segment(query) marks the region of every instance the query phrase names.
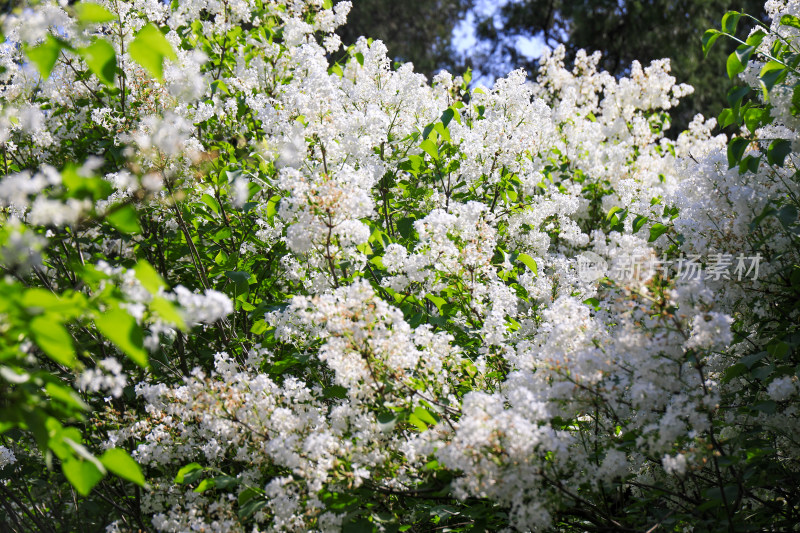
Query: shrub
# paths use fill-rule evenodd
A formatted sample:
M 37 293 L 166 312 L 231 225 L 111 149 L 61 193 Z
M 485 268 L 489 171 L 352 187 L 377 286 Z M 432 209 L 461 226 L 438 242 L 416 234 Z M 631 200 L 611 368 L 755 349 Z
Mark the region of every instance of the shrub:
M 0 240 L 2 341 L 0 353 L 0 524 L 11 530 L 305 531 L 562 530 L 790 530 L 799 522 L 798 465 L 798 180 L 796 170 L 798 5 L 770 1 L 771 27 L 756 30 L 730 57 L 727 70 L 746 84 L 732 93 L 719 121 L 742 128 L 731 140 L 711 133 L 717 122 L 698 116 L 674 142 L 665 138 L 670 110 L 692 88 L 674 83 L 667 60 L 632 67 L 621 80 L 597 69 L 600 55 L 580 53 L 573 70 L 565 70 L 561 48 L 548 53 L 535 83 L 516 70 L 487 89 L 443 71 L 430 84 L 408 64 L 392 70 L 383 44 L 363 38 L 345 49 L 333 31 L 344 22 L 351 4 L 326 0 L 152 2 L 111 0 L 68 6 L 46 2 L 7 17 L 3 26 L 0 140 L 3 155 Z M 703 39 L 706 49 L 722 34 L 732 38 L 741 15 L 731 12 Z

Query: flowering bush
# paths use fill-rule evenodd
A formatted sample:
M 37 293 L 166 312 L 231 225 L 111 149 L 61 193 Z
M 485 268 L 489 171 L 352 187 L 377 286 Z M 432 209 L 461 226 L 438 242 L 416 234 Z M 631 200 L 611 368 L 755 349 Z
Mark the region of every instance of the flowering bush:
M 769 0 L 772 27 L 755 30 L 730 57 L 727 72 L 743 81 L 718 119 L 741 130 L 733 139 L 711 135 L 717 121 L 699 116 L 674 142 L 664 137 L 671 107 L 692 90 L 669 75 L 669 60 L 633 66 L 622 80 L 597 70 L 600 55 L 579 54 L 572 70 L 565 67 L 563 50 L 548 51 L 535 84 L 519 70 L 487 87 L 469 88 L 469 76 L 437 75 L 430 84 L 408 64 L 392 69 L 383 44 L 363 38 L 346 49 L 333 31 L 344 22 L 351 3 L 316 0 L 200 0 L 172 2 L 106 0 L 67 6 L 48 1 L 5 18 L 0 53 L 0 144 L 4 158 L 0 186 L 0 318 L 0 525 L 12 531 L 428 531 L 441 530 L 700 531 L 791 530 L 800 522 L 798 305 L 800 289 L 797 154 L 800 2 Z M 730 13 L 703 38 L 706 49 L 721 35 L 733 38 L 741 14 Z

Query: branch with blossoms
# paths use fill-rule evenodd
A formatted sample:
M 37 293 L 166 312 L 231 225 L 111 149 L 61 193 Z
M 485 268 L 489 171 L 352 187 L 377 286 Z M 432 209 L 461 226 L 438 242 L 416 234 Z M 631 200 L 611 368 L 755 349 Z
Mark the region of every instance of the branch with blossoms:
M 728 61 L 728 74 L 744 85 L 732 91 L 719 125 L 740 128 L 731 138 L 712 134 L 718 121 L 697 116 L 687 131 L 668 139 L 669 112 L 691 89 L 671 77 L 669 60 L 632 64 L 626 78 L 598 70 L 600 55 L 581 52 L 568 69 L 563 47 L 545 52 L 535 83 L 520 69 L 486 87 L 443 71 L 429 81 L 407 64 L 393 68 L 383 43 L 363 38 L 345 47 L 334 31 L 345 22 L 351 3 L 326 0 L 156 3 L 104 0 L 66 6 L 48 1 L 5 16 L 1 49 L 0 306 L 0 530 L 218 531 L 524 531 L 789 530 L 798 522 L 798 266 L 796 39 L 800 23 L 793 3 L 770 2 L 771 26 L 754 30 Z M 742 15 L 731 11 L 703 43 L 734 35 Z

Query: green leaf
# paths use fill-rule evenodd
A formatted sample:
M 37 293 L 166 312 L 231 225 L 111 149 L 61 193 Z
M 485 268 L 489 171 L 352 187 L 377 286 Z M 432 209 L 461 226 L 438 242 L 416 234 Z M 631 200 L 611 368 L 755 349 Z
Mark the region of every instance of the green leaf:
M 735 34 L 739 20 L 741 16 L 741 13 L 734 11 L 730 11 L 724 14 L 721 21 L 722 31 L 731 35 Z
M 213 479 L 216 488 L 223 490 L 227 490 L 240 484 L 240 480 L 235 477 L 227 475 L 221 475 L 223 476 L 218 476 Z
M 739 173 L 743 174 L 746 172 L 757 173 L 762 156 L 756 156 L 749 155 L 744 157 L 739 164 Z
M 797 220 L 798 216 L 798 212 L 796 208 L 792 205 L 784 205 L 778 212 L 777 217 L 784 226 L 788 227 L 794 224 Z
M 225 276 L 233 282 L 236 290 L 236 294 L 239 295 L 248 293 L 249 291 L 250 274 L 246 272 L 232 271 L 226 271 Z
M 277 213 L 278 207 L 281 197 L 277 195 L 273 195 L 268 201 L 266 207 L 266 213 L 268 221 L 272 223 Z
M 786 77 L 789 71 L 789 70 L 786 66 L 779 62 L 771 60 L 764 65 L 761 70 L 759 75 L 759 79 L 765 101 L 769 101 L 769 93 L 775 85 L 781 83 Z
M 751 108 L 744 112 L 744 121 L 747 128 L 750 132 L 754 132 L 763 125 L 770 121 L 770 117 L 769 110 L 765 108 Z
M 408 217 L 397 221 L 396 225 L 401 236 L 405 239 L 409 239 L 413 236 L 414 230 L 414 225 L 415 219 Z
M 220 250 L 215 257 L 214 260 L 215 263 L 221 266 L 225 264 L 228 260 L 229 259 L 229 255 L 224 250 Z
M 789 344 L 783 341 L 777 339 L 773 339 L 767 346 L 767 352 L 774 357 L 779 359 L 783 359 L 789 354 L 790 350 Z
M 187 477 L 190 473 L 203 470 L 203 467 L 199 463 L 193 462 L 181 468 L 178 472 L 174 480 L 174 482 L 178 484 L 182 484 L 187 481 Z
M 339 64 L 335 62 L 329 69 L 329 74 L 335 74 L 340 78 L 342 78 L 344 74 L 343 70 Z
M 161 319 L 175 326 L 182 331 L 186 331 L 187 327 L 184 318 L 180 313 L 176 304 L 162 297 L 155 297 L 150 303 L 150 309 L 158 314 Z
M 633 224 L 633 232 L 634 234 L 638 232 L 648 220 L 648 218 L 644 216 L 640 215 L 634 219 Z
M 450 142 L 451 140 L 449 129 L 441 122 L 438 122 L 434 125 L 434 129 L 440 136 L 444 141 Z
M 751 376 L 761 381 L 765 381 L 774 371 L 774 368 L 771 364 L 766 366 L 762 366 L 755 369 L 750 372 Z
M 223 93 L 228 96 L 231 96 L 232 94 L 227 86 L 223 80 L 215 80 L 210 83 L 212 97 L 218 92 Z
M 615 206 L 610 209 L 608 215 L 607 213 L 606 220 L 608 221 L 612 221 L 612 219 L 616 213 L 624 211 L 623 209 L 617 206 Z
M 433 160 L 439 160 L 438 147 L 434 142 L 429 139 L 425 139 L 420 145 L 421 149 L 430 155 Z
M 78 21 L 82 23 L 103 23 L 117 20 L 117 17 L 104 7 L 95 3 L 87 2 L 82 2 L 74 6 Z
M 142 229 L 139 223 L 137 210 L 132 205 L 127 204 L 121 207 L 112 207 L 110 213 L 106 216 L 106 220 L 116 229 L 122 233 L 127 234 L 140 234 Z
M 208 206 L 215 214 L 220 215 L 220 207 L 219 203 L 216 199 L 211 196 L 207 194 L 203 194 L 201 198 L 201 202 Z
M 737 119 L 737 117 L 730 108 L 724 108 L 720 113 L 717 120 L 721 129 L 723 129 L 735 123 Z
M 99 331 L 140 367 L 147 368 L 148 364 L 148 356 L 143 347 L 143 338 L 142 331 L 133 317 L 121 308 L 114 308 L 98 314 L 95 318 L 95 323 Z
M 368 519 L 361 517 L 363 518 L 356 519 L 354 518 L 350 521 L 342 524 L 341 533 L 373 533 L 375 529 L 374 525 Z
M 438 421 L 428 410 L 421 406 L 419 406 L 414 409 L 413 414 L 420 420 L 424 422 L 429 425 L 437 425 Z
M 62 469 L 65 476 L 75 489 L 83 496 L 87 496 L 95 485 L 104 477 L 104 473 L 100 471 L 94 463 L 75 458 L 70 458 L 62 463 Z
M 449 109 L 445 110 L 441 117 L 441 121 L 444 126 L 445 127 L 449 126 L 448 125 L 455 115 L 455 111 L 451 108 L 447 108 Z
M 425 160 L 421 157 L 414 154 L 409 154 L 408 159 L 400 163 L 400 168 L 403 170 L 407 170 L 416 176 L 417 173 L 422 166 L 422 164 Z
M 62 300 L 55 294 L 45 289 L 35 287 L 26 290 L 23 294 L 21 300 L 22 305 L 28 308 L 46 310 L 52 307 L 57 307 L 62 305 Z
M 739 74 L 744 71 L 751 55 L 755 49 L 755 47 L 746 45 L 740 45 L 734 52 L 729 55 L 726 65 L 727 72 L 730 79 L 734 79 Z
M 145 289 L 153 295 L 157 294 L 161 288 L 166 287 L 166 284 L 162 278 L 150 264 L 146 260 L 140 259 L 134 268 L 134 270 L 136 277 Z
M 737 363 L 732 366 L 726 369 L 723 375 L 723 382 L 728 383 L 733 379 L 742 375 L 747 372 L 748 369 L 747 366 L 741 363 Z
M 152 24 L 146 24 L 136 35 L 128 50 L 130 56 L 154 77 L 159 80 L 163 80 L 163 62 L 165 58 L 175 60 L 177 57 L 171 45 L 157 27 Z
M 770 165 L 784 166 L 784 161 L 787 155 L 791 153 L 791 144 L 788 140 L 780 139 L 776 139 L 770 143 L 767 152 L 767 159 Z
M 379 428 L 384 432 L 389 432 L 393 430 L 395 426 L 398 421 L 398 417 L 396 413 L 390 412 L 385 412 L 377 415 L 377 420 Z
M 243 491 L 239 493 L 237 500 L 238 505 L 241 506 L 252 500 L 257 497 L 263 493 L 262 491 L 256 488 L 252 487 L 246 487 Z
M 100 81 L 109 86 L 113 86 L 117 66 L 115 50 L 105 39 L 96 39 L 90 46 L 76 50 L 86 63 L 90 70 L 97 76 Z
M 800 18 L 792 15 L 787 15 L 782 16 L 780 20 L 780 25 L 788 26 L 800 29 Z
M 24 423 L 22 427 L 30 431 L 33 435 L 39 450 L 43 452 L 49 448 L 50 433 L 47 427 L 47 422 L 55 419 L 44 414 L 43 410 L 31 410 L 23 413 L 23 417 Z
M 414 413 L 411 413 L 408 418 L 409 423 L 413 425 L 420 431 L 425 431 L 428 429 L 428 425 L 423 421 Z
M 443 306 L 448 302 L 443 298 L 439 297 L 432 294 L 427 294 L 426 298 L 436 305 L 437 309 L 441 312 L 442 306 Z
M 668 231 L 669 227 L 660 223 L 656 223 L 651 226 L 648 242 L 652 243 L 658 239 L 663 234 Z
M 739 363 L 743 364 L 749 369 L 753 367 L 753 365 L 768 355 L 766 351 L 762 351 L 755 354 L 752 354 L 741 358 Z
M 78 410 L 89 411 L 89 406 L 85 403 L 82 400 L 75 391 L 68 387 L 53 382 L 45 384 L 45 390 L 50 397 Z
M 783 63 L 774 60 L 770 60 L 763 66 L 759 73 L 759 77 L 763 77 L 768 74 L 772 72 L 778 71 L 782 71 L 786 69 L 786 67 Z
M 105 451 L 99 459 L 107 470 L 126 480 L 130 481 L 140 486 L 145 486 L 145 479 L 139 466 L 133 458 L 124 450 L 117 448 L 113 448 Z
M 202 493 L 206 491 L 215 487 L 216 483 L 213 478 L 207 478 L 202 480 L 199 484 L 194 490 L 193 492 L 198 493 Z
M 37 67 L 42 78 L 47 79 L 50 75 L 54 67 L 63 46 L 61 42 L 50 35 L 48 35 L 44 42 L 34 47 L 26 47 L 26 55 Z
M 708 54 L 715 41 L 723 34 L 721 32 L 715 29 L 706 30 L 702 37 L 702 48 L 705 58 Z
M 339 385 L 332 385 L 334 386 L 327 387 L 323 389 L 323 397 L 330 399 L 334 398 L 339 399 L 346 399 L 348 390 L 344 387 Z
M 772 400 L 766 400 L 764 401 L 760 401 L 753 405 L 753 409 L 768 414 L 774 414 L 777 410 L 777 403 Z
M 792 97 L 791 101 L 792 105 L 790 109 L 791 116 L 796 116 L 800 115 L 800 85 L 798 85 L 793 88 Z
M 734 87 L 729 90 L 727 94 L 727 99 L 731 107 L 734 114 L 738 114 L 741 103 L 743 99 L 752 89 L 748 86 L 741 87 Z
M 588 305 L 596 310 L 599 310 L 599 300 L 596 298 L 589 298 L 583 301 L 583 303 L 587 305 Z
M 529 254 L 521 253 L 517 256 L 517 260 L 521 262 L 527 266 L 534 274 L 534 275 L 538 275 L 538 267 L 536 262 Z
M 54 419 L 49 419 L 46 423 L 50 432 L 53 437 L 50 439 L 51 449 L 54 444 L 59 441 L 71 451 L 67 454 L 63 454 L 59 457 L 65 461 L 67 457 L 71 457 L 73 452 L 79 457 L 81 457 L 85 460 L 91 462 L 102 474 L 106 474 L 106 469 L 100 462 L 82 443 L 82 437 L 79 430 L 73 427 L 64 427 Z
M 736 166 L 741 159 L 750 141 L 747 139 L 740 137 L 736 137 L 729 142 L 727 150 L 727 156 L 730 169 Z
M 71 337 L 65 326 L 50 315 L 41 315 L 32 319 L 30 323 L 30 330 L 34 340 L 39 347 L 54 361 L 60 364 L 72 368 L 75 363 L 75 352 Z
M 78 293 L 66 294 L 61 297 L 45 289 L 33 287 L 23 292 L 20 302 L 27 312 L 33 315 L 48 312 L 58 316 L 65 320 L 80 317 L 84 309 L 85 298 Z
M 81 198 L 91 198 L 96 201 L 108 197 L 112 191 L 112 185 L 107 181 L 97 177 L 84 177 L 78 174 L 78 168 L 73 164 L 68 164 L 62 171 L 62 183 L 66 188 L 70 197 Z
M 759 30 L 755 32 L 747 38 L 746 43 L 747 45 L 757 47 L 760 45 L 766 35 L 765 31 Z
M 247 519 L 254 514 L 263 507 L 267 505 L 267 501 L 263 499 L 258 499 L 254 498 L 247 501 L 243 506 L 242 504 L 237 512 L 238 517 L 243 520 Z

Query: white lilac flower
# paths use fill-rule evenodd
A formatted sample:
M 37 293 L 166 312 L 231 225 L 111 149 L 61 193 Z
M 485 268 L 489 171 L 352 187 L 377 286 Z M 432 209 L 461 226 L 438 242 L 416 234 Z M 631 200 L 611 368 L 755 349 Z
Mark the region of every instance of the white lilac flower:
M 2 469 L 9 465 L 15 464 L 17 460 L 13 451 L 5 446 L 0 445 L 0 469 Z

